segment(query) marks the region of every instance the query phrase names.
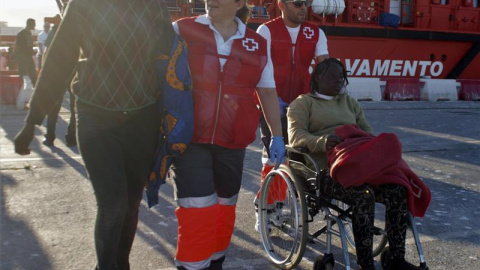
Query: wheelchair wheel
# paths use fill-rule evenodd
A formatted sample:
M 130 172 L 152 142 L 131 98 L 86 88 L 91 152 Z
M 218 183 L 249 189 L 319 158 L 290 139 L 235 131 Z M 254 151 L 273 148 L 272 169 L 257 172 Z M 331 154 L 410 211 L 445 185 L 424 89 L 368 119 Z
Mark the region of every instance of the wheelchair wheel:
M 386 231 L 382 228 L 384 228 L 384 222 L 378 221 L 377 218 L 379 216 L 385 216 L 381 214 L 384 207 L 380 204 L 376 204 L 376 207 L 377 208 L 380 208 L 378 212 L 376 209 L 375 217 L 376 217 L 374 233 L 373 242 L 373 256 L 375 257 L 381 254 L 384 250 L 388 242 Z M 352 222 L 350 218 L 345 218 L 343 221 L 345 227 L 346 233 L 346 238 L 347 242 L 352 249 L 355 250 L 355 245 L 353 231 Z M 341 201 L 336 201 L 337 206 L 345 211 L 349 206 Z
M 307 241 L 308 228 L 307 219 L 307 210 L 303 185 L 292 173 L 290 169 L 284 165 L 280 165 L 279 169 L 271 171 L 267 176 L 261 187 L 259 201 L 259 206 L 260 232 L 263 245 L 266 252 L 272 262 L 282 269 L 292 269 L 300 262 L 304 254 Z

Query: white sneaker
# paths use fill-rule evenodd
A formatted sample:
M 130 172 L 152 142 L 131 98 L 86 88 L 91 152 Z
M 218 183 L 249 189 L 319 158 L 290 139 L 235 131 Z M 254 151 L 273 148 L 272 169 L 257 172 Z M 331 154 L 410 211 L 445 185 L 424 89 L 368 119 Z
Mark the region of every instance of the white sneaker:
M 260 232 L 260 224 L 258 211 L 256 209 L 255 216 L 256 220 L 255 225 L 254 227 L 257 232 Z
M 260 223 L 258 211 L 256 211 L 255 214 L 256 220 L 255 225 L 254 227 L 257 232 L 260 232 Z M 270 232 L 271 232 L 270 219 L 270 215 L 272 214 L 268 213 L 268 217 L 267 219 L 269 223 L 268 222 L 267 227 L 269 231 Z

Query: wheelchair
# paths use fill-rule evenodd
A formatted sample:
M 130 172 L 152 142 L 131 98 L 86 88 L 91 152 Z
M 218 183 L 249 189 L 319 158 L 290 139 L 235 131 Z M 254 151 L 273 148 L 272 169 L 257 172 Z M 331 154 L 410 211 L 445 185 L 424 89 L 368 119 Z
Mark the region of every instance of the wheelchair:
M 330 270 L 334 268 L 335 261 L 332 252 L 332 236 L 339 236 L 346 269 L 350 270 L 349 246 L 355 250 L 351 219 L 351 207 L 342 202 L 329 198 L 320 192 L 322 180 L 329 175 L 327 170 L 321 170 L 306 149 L 294 148 L 287 146 L 287 165 L 281 164 L 279 168 L 270 172 L 265 179 L 260 190 L 258 211 L 260 224 L 259 230 L 264 248 L 270 260 L 278 267 L 282 269 L 293 269 L 299 264 L 303 257 L 307 243 L 325 243 L 326 249 L 323 256 L 315 261 L 314 270 Z M 375 257 L 381 254 L 381 265 L 385 270 L 390 262 L 390 252 L 386 246 L 388 241 L 384 227 L 375 224 L 373 252 Z M 428 269 L 424 257 L 417 230 L 411 214 L 409 214 L 409 226 L 413 234 L 420 260 L 420 267 Z M 317 229 L 320 226 L 308 226 L 314 221 L 314 217 L 321 212 L 326 225 Z M 326 234 L 326 241 L 322 242 L 319 238 L 322 234 Z M 310 169 L 307 165 L 307 161 L 314 166 L 315 170 Z M 316 231 L 310 232 L 308 227 L 312 227 Z

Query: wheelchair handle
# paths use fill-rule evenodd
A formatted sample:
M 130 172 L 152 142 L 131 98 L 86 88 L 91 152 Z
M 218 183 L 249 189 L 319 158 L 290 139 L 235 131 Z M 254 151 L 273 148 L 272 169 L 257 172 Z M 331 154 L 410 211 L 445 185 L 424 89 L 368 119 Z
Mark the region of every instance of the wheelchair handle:
M 292 147 L 288 145 L 285 145 L 286 149 L 290 152 L 292 152 L 300 154 L 309 154 L 310 152 L 308 148 L 304 147 Z

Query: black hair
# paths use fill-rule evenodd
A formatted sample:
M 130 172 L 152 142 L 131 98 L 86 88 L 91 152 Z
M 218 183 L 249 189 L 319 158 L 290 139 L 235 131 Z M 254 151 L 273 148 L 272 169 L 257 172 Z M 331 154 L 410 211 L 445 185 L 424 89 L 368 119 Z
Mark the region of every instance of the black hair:
M 319 76 L 323 77 L 324 76 L 326 72 L 332 64 L 336 64 L 340 66 L 342 68 L 342 72 L 344 81 L 344 87 L 348 84 L 347 71 L 345 67 L 342 62 L 335 58 L 328 58 L 323 61 L 319 63 L 315 66 L 314 70 L 311 75 L 310 86 L 310 91 L 313 95 L 314 94 L 316 93 L 318 88 L 319 88 L 319 82 L 318 78 Z
M 30 25 L 35 23 L 35 20 L 31 18 L 28 18 L 26 22 L 27 25 Z
M 247 0 L 244 0 L 244 4 L 236 13 L 236 17 L 238 17 L 244 24 L 248 24 L 247 23 L 250 18 L 250 14 L 251 10 L 250 9 L 247 5 Z M 240 0 L 236 0 L 237 3 Z

